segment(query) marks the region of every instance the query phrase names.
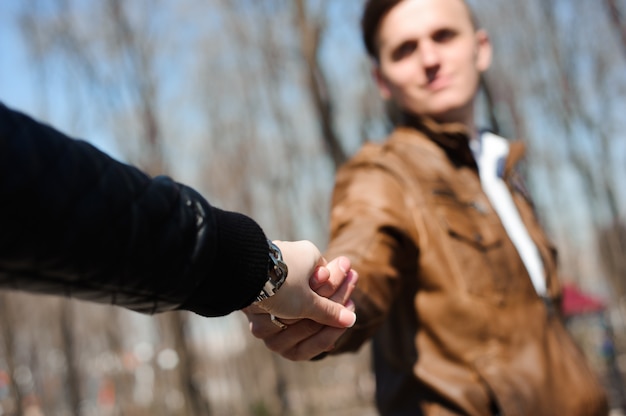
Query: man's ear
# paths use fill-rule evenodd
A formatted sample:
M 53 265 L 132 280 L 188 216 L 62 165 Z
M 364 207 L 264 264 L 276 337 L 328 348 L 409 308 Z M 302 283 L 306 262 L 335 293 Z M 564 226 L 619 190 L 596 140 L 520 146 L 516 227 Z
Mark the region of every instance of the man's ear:
M 375 81 L 379 91 L 380 96 L 385 100 L 391 99 L 391 93 L 387 83 L 381 71 L 379 63 L 374 63 L 372 70 L 372 75 Z
M 489 35 L 484 29 L 480 29 L 476 31 L 477 50 L 476 63 L 477 68 L 480 72 L 484 72 L 490 67 L 492 59 L 492 47 Z

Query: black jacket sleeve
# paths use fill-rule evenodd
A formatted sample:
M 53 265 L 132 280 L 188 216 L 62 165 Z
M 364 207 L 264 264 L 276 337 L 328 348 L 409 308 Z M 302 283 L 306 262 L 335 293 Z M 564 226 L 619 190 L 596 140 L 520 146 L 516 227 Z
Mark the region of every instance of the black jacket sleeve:
M 74 297 L 90 301 L 113 304 L 144 313 L 153 313 L 178 309 L 189 310 L 205 316 L 219 316 L 247 306 L 261 289 L 267 277 L 268 248 L 264 233 L 256 222 L 244 215 L 215 208 L 194 190 L 163 176 L 151 178 L 134 167 L 118 162 L 86 142 L 72 139 L 50 127 L 0 104 L 0 288 L 4 288 Z

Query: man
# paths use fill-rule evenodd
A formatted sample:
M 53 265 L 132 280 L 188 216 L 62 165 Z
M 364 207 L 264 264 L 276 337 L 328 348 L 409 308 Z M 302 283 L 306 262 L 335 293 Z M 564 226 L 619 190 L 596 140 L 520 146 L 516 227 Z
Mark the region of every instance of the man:
M 564 328 L 558 310 L 560 294 L 554 250 L 539 225 L 515 167 L 523 152 L 520 143 L 511 143 L 491 133 L 479 133 L 474 123 L 474 102 L 481 74 L 489 67 L 492 53 L 488 33 L 478 28 L 464 0 L 368 0 L 361 24 L 366 47 L 374 62 L 374 74 L 381 96 L 400 110 L 396 129 L 382 145 L 368 144 L 338 172 L 332 204 L 331 239 L 326 256 L 344 252 L 361 278 L 353 297 L 359 319 L 356 325 L 338 339 L 332 353 L 356 350 L 372 336 L 377 390 L 377 405 L 382 415 L 607 415 L 606 397 L 583 356 Z M 266 341 L 267 346 L 291 359 L 308 359 L 321 352 L 314 327 L 296 323 L 278 334 L 260 315 L 247 311 L 253 333 Z M 326 350 L 335 340 L 323 339 Z

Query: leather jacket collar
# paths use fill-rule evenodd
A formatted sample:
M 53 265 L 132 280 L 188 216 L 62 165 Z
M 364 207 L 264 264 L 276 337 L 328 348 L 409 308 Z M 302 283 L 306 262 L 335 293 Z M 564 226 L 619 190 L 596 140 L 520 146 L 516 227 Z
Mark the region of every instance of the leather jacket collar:
M 454 162 L 472 167 L 477 170 L 476 162 L 469 145 L 470 139 L 470 133 L 465 125 L 461 123 L 440 123 L 429 117 L 424 116 L 420 116 L 404 113 L 400 119 L 398 126 L 417 130 L 432 140 L 438 145 L 445 150 L 449 158 Z M 510 142 L 509 156 L 505 165 L 504 176 L 508 177 L 516 165 L 525 156 L 525 144 L 518 140 Z
M 469 146 L 470 136 L 468 129 L 463 123 L 440 123 L 429 117 L 408 114 L 404 114 L 399 123 L 398 128 L 406 127 L 414 129 L 420 132 L 444 149 L 449 158 L 455 163 L 470 166 L 477 170 L 477 166 L 472 152 Z

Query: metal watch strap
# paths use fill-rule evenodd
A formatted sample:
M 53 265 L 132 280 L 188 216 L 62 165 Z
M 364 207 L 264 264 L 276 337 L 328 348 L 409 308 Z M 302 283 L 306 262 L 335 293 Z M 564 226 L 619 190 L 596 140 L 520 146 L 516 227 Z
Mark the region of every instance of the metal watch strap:
M 283 260 L 282 254 L 279 248 L 272 241 L 268 239 L 269 252 L 268 267 L 268 278 L 261 291 L 257 296 L 255 300 L 257 302 L 270 297 L 274 295 L 282 285 L 286 279 L 288 274 L 288 268 L 286 264 Z

